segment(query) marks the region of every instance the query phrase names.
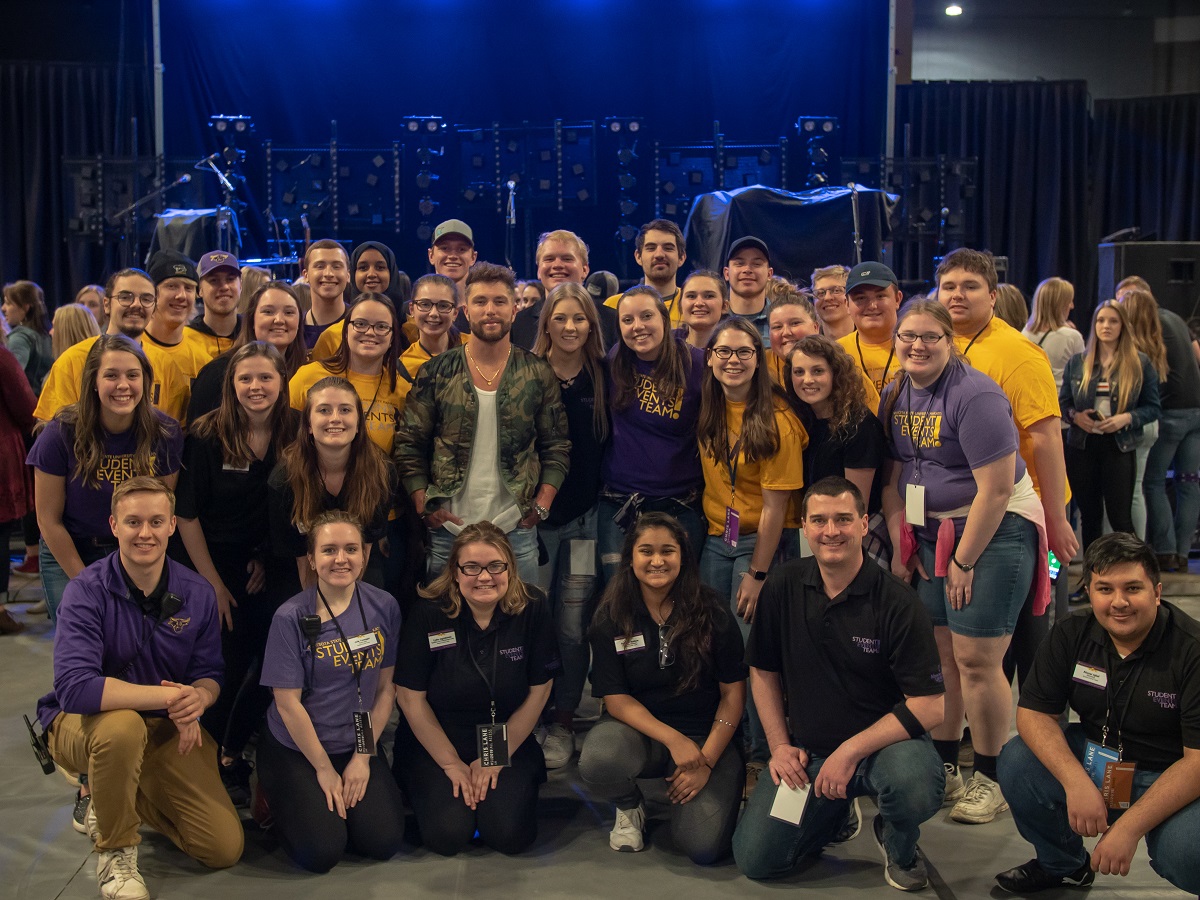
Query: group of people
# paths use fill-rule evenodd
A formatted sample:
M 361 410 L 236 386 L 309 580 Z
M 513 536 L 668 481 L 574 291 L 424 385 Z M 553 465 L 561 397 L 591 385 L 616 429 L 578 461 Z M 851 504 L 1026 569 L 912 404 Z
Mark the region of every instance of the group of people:
M 613 850 L 643 850 L 646 810 L 638 780 L 663 780 L 676 843 L 699 865 L 732 855 L 749 878 L 775 878 L 862 828 L 857 796 L 875 795 L 886 882 L 903 891 L 926 886 L 918 828 L 948 802 L 953 821 L 986 824 L 1010 805 L 1039 858 L 999 877 L 1002 888 L 1028 890 L 1091 878 L 1080 848 L 1047 812 L 1059 783 L 1073 827 L 1082 789 L 1065 753 L 1038 725 L 1072 703 L 1092 731 L 1096 697 L 1075 695 L 1116 669 L 1097 656 L 1072 673 L 1063 642 L 1078 627 L 1049 563 L 1075 557 L 1068 472 L 1083 516 L 1094 652 L 1139 659 L 1169 637 L 1179 666 L 1168 716 L 1150 714 L 1133 688 L 1121 696 L 1130 739 L 1100 735 L 1117 765 L 1137 726 L 1157 752 L 1136 771 L 1149 802 L 1133 797 L 1091 863 L 1102 872 L 1125 872 L 1137 839 L 1148 833 L 1156 868 L 1192 891 L 1200 874 L 1175 842 L 1200 793 L 1187 746 L 1195 623 L 1156 598 L 1160 558 L 1126 532 L 1125 493 L 1102 493 L 1113 537 L 1096 520 L 1095 466 L 1127 468 L 1161 406 L 1157 363 L 1133 345 L 1129 299 L 1100 307 L 1089 347 L 1064 363 L 1060 391 L 1046 350 L 993 315 L 998 283 L 990 254 L 956 249 L 939 263 L 935 298 L 904 301 L 895 273 L 876 261 L 816 270 L 809 291 L 773 275 L 768 242 L 749 235 L 731 244 L 724 269 L 679 274 L 687 253 L 677 224 L 649 221 L 634 242 L 644 281 L 610 297 L 589 274 L 587 245 L 569 230 L 543 234 L 537 249 L 538 285 L 518 312 L 518 285 L 510 269 L 478 260 L 469 226 L 453 219 L 435 229 L 428 274 L 409 284 L 386 245 L 313 242 L 302 264 L 307 303 L 290 283 L 267 281 L 241 305 L 239 261 L 218 250 L 196 263 L 171 250 L 111 276 L 104 293 L 105 332 L 63 351 L 47 374 L 33 416 L 45 423 L 29 451 L 47 605 L 57 624 L 54 689 L 38 706 L 52 757 L 83 776 L 76 814 L 96 842 L 104 897 L 145 897 L 136 862 L 137 824 L 149 824 L 208 866 L 233 865 L 242 850 L 234 803 L 249 799 L 248 749 L 256 737 L 257 784 L 287 855 L 311 872 L 332 869 L 346 849 L 381 860 L 400 851 L 405 797 L 426 847 L 449 856 L 476 838 L 503 853 L 520 853 L 536 840 L 538 786 L 576 753 L 575 714 L 587 681 L 605 709 L 582 743 L 578 774 L 589 792 L 614 805 Z M 1022 760 L 1007 738 L 1013 710 L 1006 658 L 1020 676 Z M 390 773 L 377 745 L 397 706 L 399 715 Z M 958 764 L 965 722 L 974 748 L 973 774 L 965 782 Z M 772 809 L 789 796 L 804 811 L 788 824 Z M 1086 835 L 1103 831 L 1090 794 Z M 1177 519 L 1191 502 L 1178 484 Z M 1151 530 L 1167 527 L 1148 501 Z M 1173 791 L 1149 786 L 1160 771 Z

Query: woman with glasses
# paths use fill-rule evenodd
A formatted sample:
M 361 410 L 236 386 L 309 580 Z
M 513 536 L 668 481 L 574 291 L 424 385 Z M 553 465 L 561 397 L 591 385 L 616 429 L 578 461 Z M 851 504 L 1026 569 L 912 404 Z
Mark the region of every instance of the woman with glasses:
M 714 864 L 729 854 L 744 782 L 739 730 L 746 694 L 743 638 L 722 598 L 701 584 L 684 529 L 670 516 L 654 512 L 644 514 L 627 534 L 617 574 L 609 581 L 590 632 L 593 654 L 592 691 L 604 701 L 604 714 L 588 735 L 580 759 L 580 776 L 593 794 L 616 805 L 616 819 L 608 840 L 613 851 L 637 852 L 644 848 L 645 809 L 637 779 L 663 778 L 671 805 L 672 841 L 700 866 Z
M 411 382 L 423 363 L 449 349 L 467 341 L 467 336 L 460 333 L 454 324 L 457 312 L 455 283 L 447 276 L 436 274 L 428 274 L 419 278 L 413 285 L 413 298 L 410 304 L 410 314 L 419 336 L 401 353 L 400 362 L 404 370 L 401 375 Z
M 946 690 L 946 720 L 931 733 L 947 772 L 945 801 L 957 801 L 950 818 L 965 823 L 986 823 L 1007 807 L 996 780 L 996 758 L 1008 736 L 1013 694 L 1001 666 L 1022 607 L 1031 590 L 1036 590 L 1034 610 L 1039 615 L 1050 601 L 1043 511 L 1020 456 L 1010 403 L 998 384 L 966 363 L 953 344 L 953 324 L 945 307 L 935 301 L 916 301 L 898 322 L 894 345 L 902 372 L 884 391 L 880 413 L 890 440 L 883 501 L 893 547 L 892 573 L 907 581 L 917 572 L 916 589 L 932 618 Z M 969 720 L 975 752 L 974 774 L 965 789 L 956 765 L 964 713 Z
M 392 769 L 413 808 L 424 846 L 447 857 L 465 848 L 476 834 L 485 845 L 508 855 L 522 852 L 532 844 L 537 834 L 536 806 L 539 786 L 546 778 L 542 752 L 533 735 L 560 666 L 552 618 L 543 594 L 519 580 L 514 554 L 503 532 L 487 521 L 466 526 L 454 540 L 445 571 L 419 592 L 427 600 L 413 606 L 402 632 L 395 674 L 397 700 L 404 715 L 397 728 Z
M 303 869 L 320 874 L 334 868 L 348 848 L 369 859 L 388 860 L 402 847 L 403 813 L 401 796 L 377 748 L 394 706 L 393 676 L 401 621 L 400 611 L 389 594 L 359 581 L 365 565 L 363 531 L 354 517 L 338 510 L 317 517 L 308 535 L 307 563 L 315 575 L 315 584 L 282 605 L 271 620 L 260 681 L 273 692 L 265 733 L 258 749 L 259 777 L 275 821 L 274 831 L 288 856 Z

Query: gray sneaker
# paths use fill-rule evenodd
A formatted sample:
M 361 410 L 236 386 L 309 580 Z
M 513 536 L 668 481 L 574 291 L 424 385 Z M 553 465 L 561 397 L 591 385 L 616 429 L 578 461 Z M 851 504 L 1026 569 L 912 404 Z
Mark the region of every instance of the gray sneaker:
M 877 814 L 873 821 L 873 833 L 885 863 L 885 880 L 890 886 L 901 891 L 912 892 L 921 890 L 928 886 L 928 872 L 919 851 L 912 864 L 907 867 L 902 866 L 889 857 L 883 841 L 883 819 Z
M 849 804 L 845 821 L 831 844 L 839 844 L 847 842 L 857 837 L 861 831 L 863 822 L 860 805 L 859 798 L 854 798 Z
M 570 730 L 561 724 L 555 723 L 548 726 L 546 730 L 546 736 L 542 746 L 545 764 L 548 769 L 557 769 L 565 766 L 570 762 L 575 750 L 574 736 Z

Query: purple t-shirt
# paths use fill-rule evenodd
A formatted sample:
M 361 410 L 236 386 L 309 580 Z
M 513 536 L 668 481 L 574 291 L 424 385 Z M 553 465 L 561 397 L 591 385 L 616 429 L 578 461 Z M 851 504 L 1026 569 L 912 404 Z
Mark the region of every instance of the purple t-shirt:
M 951 363 L 941 378 L 926 390 L 905 381 L 889 421 L 884 422 L 892 437 L 891 455 L 901 462 L 900 493 L 904 497 L 907 484 L 923 484 L 926 489 L 926 512 L 931 513 L 954 509 L 971 504 L 978 490 L 972 471 L 1018 450 L 1018 435 L 1008 397 L 992 379 L 967 365 Z M 881 421 L 898 381 L 886 387 L 881 398 L 880 413 Z M 1017 454 L 1014 483 L 1025 474 L 1025 464 Z M 927 519 L 926 536 L 936 533 L 936 521 Z
M 612 433 L 603 461 L 603 480 L 610 490 L 620 494 L 640 493 L 652 497 L 678 496 L 703 485 L 696 431 L 700 407 L 701 383 L 705 367 L 704 352 L 675 339 L 681 350 L 690 354 L 691 364 L 685 387 L 680 396 L 668 399 L 659 397 L 650 378 L 655 363 L 636 359 L 634 365 L 638 384 L 633 402 L 623 411 L 611 410 Z M 616 389 L 610 373 L 608 384 L 610 403 Z
M 89 484 L 75 474 L 77 460 L 74 450 L 75 427 L 54 419 L 39 434 L 28 454 L 26 462 L 40 471 L 65 478 L 65 499 L 62 517 L 63 525 L 72 537 L 112 540 L 112 533 L 108 523 L 113 491 L 118 484 L 138 474 L 133 467 L 137 442 L 134 429 L 115 434 L 106 434 L 98 475 L 99 486 Z M 176 420 L 156 409 L 155 414 L 167 428 L 167 437 L 153 450 L 154 476 L 161 477 L 173 474 L 180 469 L 184 438 Z
M 355 679 L 350 656 L 332 620 L 323 622 L 316 643 L 315 659 L 301 627 L 301 616 L 315 614 L 320 603 L 313 586 L 285 602 L 274 614 L 262 663 L 261 685 L 273 688 L 310 689 L 302 701 L 325 752 L 333 754 L 351 751 L 355 745 L 352 713 L 359 707 Z M 349 640 L 370 631 L 376 635 L 376 645 L 358 652 L 363 663 L 361 685 L 363 709 L 370 710 L 374 702 L 381 669 L 394 666 L 401 621 L 400 607 L 390 593 L 361 582 L 358 586 L 358 596 L 336 619 Z M 273 701 L 268 711 L 268 724 L 274 737 L 290 749 L 299 750 Z

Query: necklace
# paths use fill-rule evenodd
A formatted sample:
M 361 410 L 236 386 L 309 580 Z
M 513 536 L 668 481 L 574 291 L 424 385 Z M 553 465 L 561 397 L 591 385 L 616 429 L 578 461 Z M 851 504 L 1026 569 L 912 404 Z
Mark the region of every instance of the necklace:
M 667 611 L 665 615 L 662 616 L 662 621 L 658 620 L 652 611 L 651 613 L 647 604 L 647 609 L 656 625 L 662 626 L 665 625 L 670 616 L 671 611 L 673 611 L 673 600 L 669 600 L 660 605 L 658 610 L 661 615 L 664 606 L 667 607 Z
M 505 367 L 507 362 L 507 356 L 489 379 L 472 355 L 468 344 L 465 348 L 466 356 L 473 365 L 480 376 L 485 382 L 490 387 L 501 374 Z M 511 347 L 509 353 L 511 356 Z

